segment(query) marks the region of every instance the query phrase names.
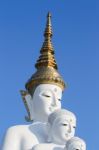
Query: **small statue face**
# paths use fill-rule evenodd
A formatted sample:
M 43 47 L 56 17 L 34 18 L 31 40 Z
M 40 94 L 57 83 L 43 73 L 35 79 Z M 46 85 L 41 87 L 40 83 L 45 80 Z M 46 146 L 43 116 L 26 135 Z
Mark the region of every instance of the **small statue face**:
M 86 148 L 85 144 L 81 141 L 74 141 L 76 142 L 72 142 L 68 147 L 67 150 L 86 150 Z
M 61 100 L 60 102 L 62 95 L 62 89 L 59 87 L 55 85 L 47 84 L 42 84 L 38 86 L 37 87 L 34 93 L 33 98 L 33 110 L 35 115 L 35 119 L 37 119 L 39 121 L 46 122 L 48 118 L 49 114 L 50 114 L 57 109 L 60 109 L 61 107 Z
M 74 136 L 75 132 L 76 122 L 76 118 L 74 117 L 73 119 L 73 115 L 71 118 L 71 116 L 67 116 L 63 115 L 62 117 L 61 115 L 61 118 L 56 119 L 53 124 L 52 131 L 52 133 L 54 141 L 55 141 L 59 144 L 66 144 L 66 141 L 70 139 Z

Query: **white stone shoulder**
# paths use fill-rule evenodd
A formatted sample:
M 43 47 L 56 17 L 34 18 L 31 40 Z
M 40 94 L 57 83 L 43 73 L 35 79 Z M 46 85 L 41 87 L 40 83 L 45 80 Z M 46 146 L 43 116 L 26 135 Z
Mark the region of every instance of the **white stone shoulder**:
M 2 149 L 0 150 L 27 150 L 33 147 L 34 145 L 39 143 L 40 142 L 44 142 L 44 140 L 46 139 L 42 138 L 47 136 L 44 136 L 45 132 L 45 124 L 41 123 L 37 122 L 39 123 L 36 123 L 28 125 L 21 125 L 10 127 L 7 131 L 4 138 L 4 143 L 2 145 Z

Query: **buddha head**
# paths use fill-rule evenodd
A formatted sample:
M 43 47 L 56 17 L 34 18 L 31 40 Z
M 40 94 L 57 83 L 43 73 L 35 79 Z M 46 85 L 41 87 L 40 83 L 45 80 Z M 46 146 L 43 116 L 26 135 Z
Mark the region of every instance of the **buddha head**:
M 66 146 L 66 150 L 86 150 L 86 144 L 84 140 L 78 137 L 74 137 L 72 138 L 67 142 Z
M 50 13 L 48 13 L 47 18 L 47 22 L 44 34 L 45 39 L 42 47 L 40 51 L 40 55 L 39 58 L 36 63 L 35 66 L 37 70 L 27 82 L 25 86 L 26 87 L 26 91 L 21 91 L 21 94 L 23 98 L 28 114 L 28 120 L 36 120 L 44 122 L 46 122 L 48 118 L 48 115 L 57 109 L 61 108 L 61 101 L 62 93 L 65 87 L 65 84 L 62 78 L 58 72 L 58 68 L 54 57 L 54 51 L 51 40 L 52 35 L 51 22 L 51 17 Z
M 74 114 L 71 112 L 64 109 L 60 109 L 55 111 L 50 115 L 49 114 L 48 121 L 48 126 L 47 124 L 48 132 L 48 140 L 49 142 L 53 142 L 60 145 L 65 145 L 67 141 L 73 137 L 75 133 L 76 122 L 76 118 Z
M 32 98 L 32 103 L 33 113 L 35 116 L 35 120 L 42 121 L 42 122 L 46 122 L 48 118 L 48 117 L 51 113 L 57 109 L 61 108 L 61 104 L 62 90 L 61 88 L 55 85 L 51 84 L 40 84 L 35 90 L 34 94 Z

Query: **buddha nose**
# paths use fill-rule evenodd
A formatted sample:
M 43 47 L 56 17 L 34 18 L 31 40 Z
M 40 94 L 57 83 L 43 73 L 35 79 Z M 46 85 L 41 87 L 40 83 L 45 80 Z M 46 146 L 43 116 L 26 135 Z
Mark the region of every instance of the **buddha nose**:
M 58 105 L 58 101 L 55 95 L 53 97 L 52 106 L 57 106 Z
M 69 125 L 68 130 L 69 133 L 71 133 L 71 125 Z

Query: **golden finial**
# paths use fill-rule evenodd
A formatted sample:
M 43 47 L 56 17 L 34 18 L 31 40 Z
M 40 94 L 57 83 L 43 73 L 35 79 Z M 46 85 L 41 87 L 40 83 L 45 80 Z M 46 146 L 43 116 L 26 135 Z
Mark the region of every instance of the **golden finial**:
M 51 15 L 48 11 L 47 20 L 44 36 L 46 37 L 44 38 L 48 38 L 52 36 L 52 30 L 51 19 Z
M 51 40 L 52 34 L 51 19 L 51 15 L 52 14 L 48 13 L 47 18 L 46 29 L 45 27 L 44 37 L 45 37 L 43 45 L 40 51 L 41 54 L 38 60 L 37 59 L 37 63 L 35 65 L 36 68 L 38 69 L 43 66 L 48 66 L 46 67 L 50 66 L 56 69 L 57 69 L 57 65 L 53 54 L 54 54 L 54 51 Z
M 35 66 L 37 69 L 36 73 L 34 73 L 30 79 L 28 81 L 25 86 L 29 93 L 33 95 L 33 91 L 34 92 L 36 87 L 40 84 L 54 84 L 62 88 L 63 91 L 65 87 L 65 84 L 62 78 L 58 72 L 57 69 L 58 69 L 57 66 L 54 56 L 54 51 L 51 40 L 52 34 L 51 19 L 51 15 L 52 14 L 48 13 L 47 18 L 46 29 L 45 27 L 44 38 L 45 38 L 44 41 L 43 45 L 40 51 L 40 55 L 39 58 L 36 63 Z

